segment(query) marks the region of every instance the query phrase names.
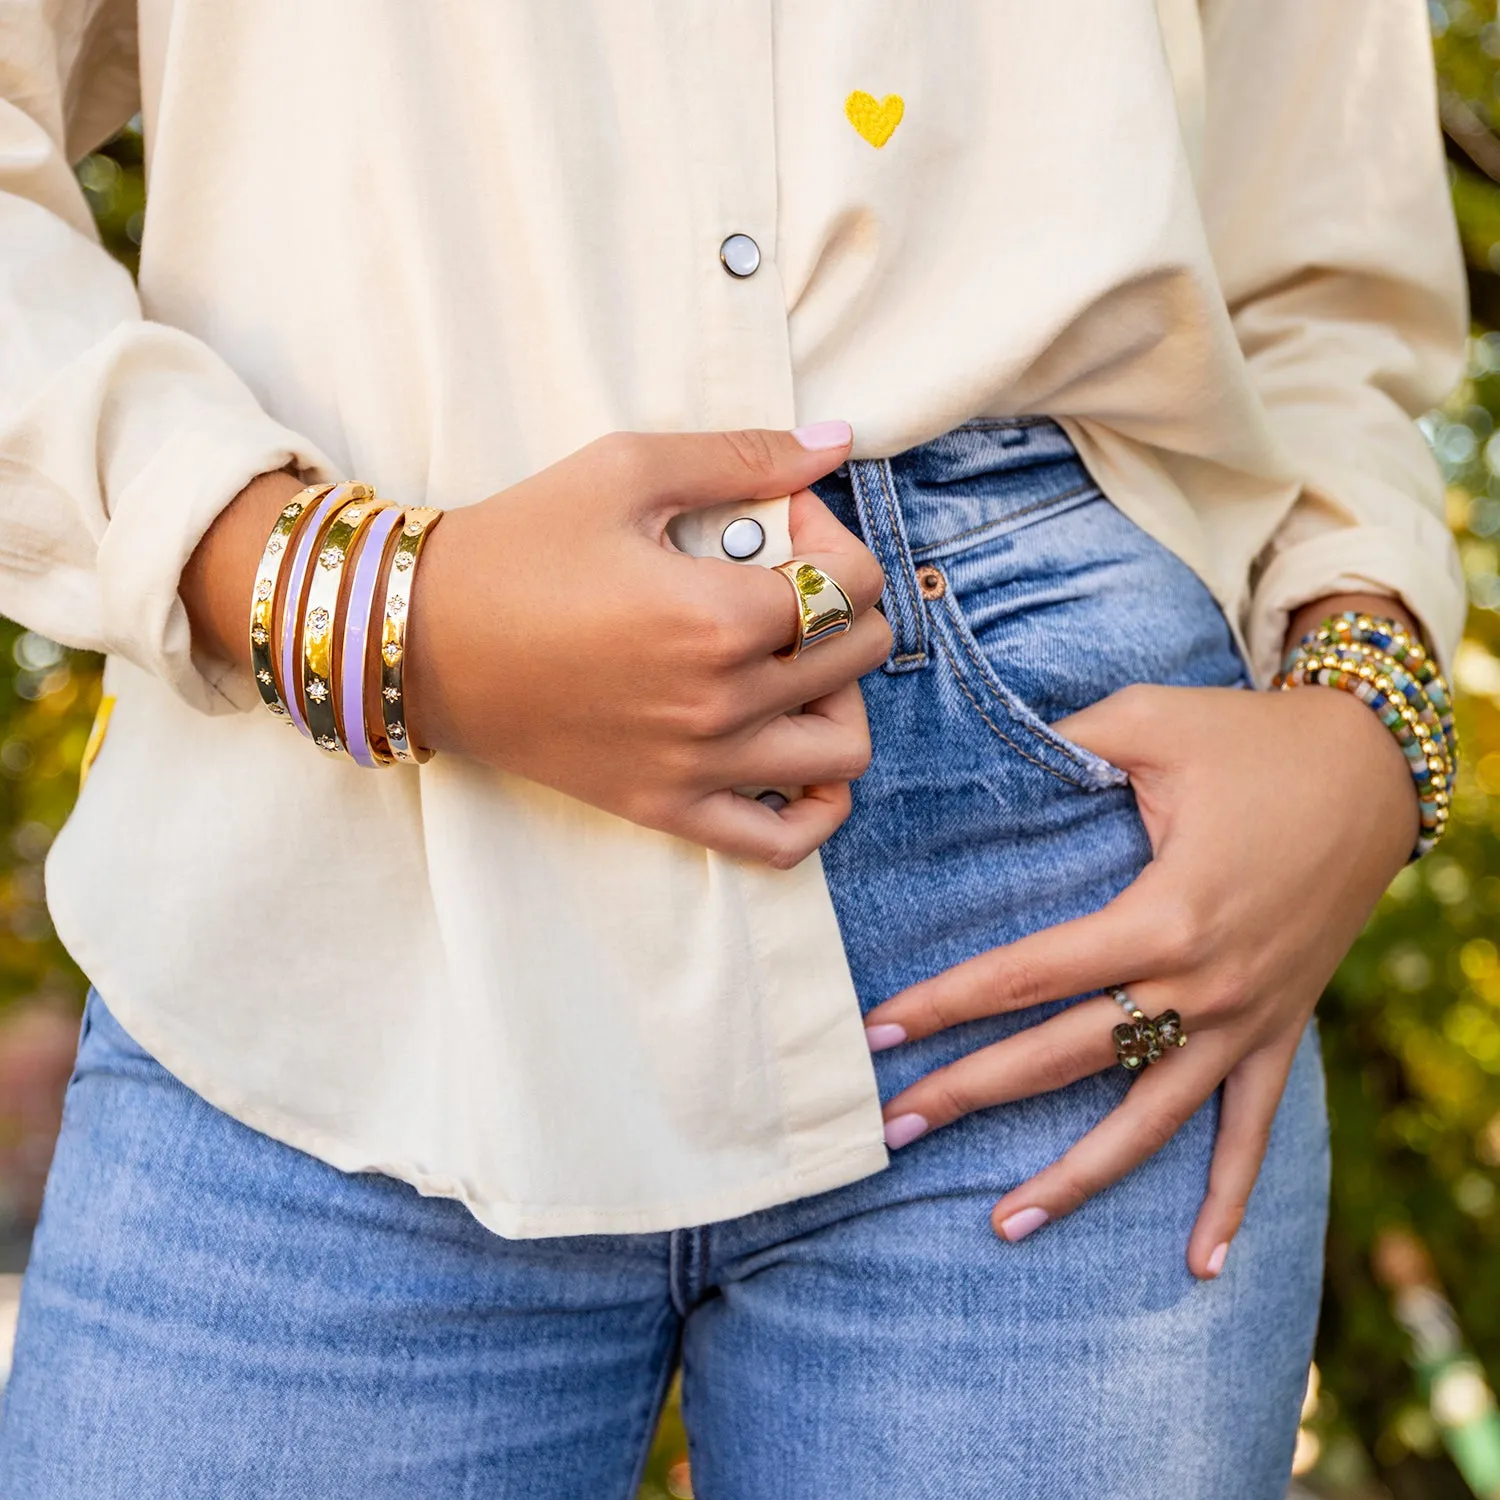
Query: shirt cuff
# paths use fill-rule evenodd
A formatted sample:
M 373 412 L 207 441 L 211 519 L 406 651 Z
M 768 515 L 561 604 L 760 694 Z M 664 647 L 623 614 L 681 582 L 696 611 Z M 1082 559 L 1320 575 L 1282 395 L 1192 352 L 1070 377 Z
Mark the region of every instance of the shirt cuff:
M 1375 592 L 1395 596 L 1415 617 L 1441 669 L 1450 676 L 1453 659 L 1462 635 L 1466 611 L 1466 590 L 1456 545 L 1446 526 L 1427 511 L 1414 511 L 1409 520 L 1410 531 L 1372 525 L 1339 527 L 1299 541 L 1276 553 L 1254 587 L 1244 625 L 1255 683 L 1264 688 L 1281 667 L 1290 615 L 1303 604 L 1337 593 Z
M 188 616 L 179 592 L 181 573 L 197 544 L 219 514 L 251 480 L 264 473 L 291 468 L 311 483 L 336 478 L 319 450 L 246 401 L 211 405 L 191 427 L 180 424 L 154 454 L 112 498 L 110 521 L 99 543 L 97 570 L 101 627 L 109 649 L 165 681 L 191 706 L 209 715 L 250 709 L 260 701 L 250 677 L 232 666 L 199 656 L 193 649 Z

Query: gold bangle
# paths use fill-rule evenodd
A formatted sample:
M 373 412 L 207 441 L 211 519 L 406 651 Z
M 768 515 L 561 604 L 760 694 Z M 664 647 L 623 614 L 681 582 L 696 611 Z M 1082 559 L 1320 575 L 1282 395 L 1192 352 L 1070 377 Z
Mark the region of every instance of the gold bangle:
M 305 606 L 299 620 L 303 708 L 314 743 L 329 754 L 341 754 L 345 748 L 338 722 L 333 670 L 335 632 L 345 564 L 353 543 L 370 519 L 388 503 L 378 500 L 366 485 L 350 484 L 349 495 L 323 537 L 313 565 Z
M 283 507 L 267 540 L 258 567 L 253 591 L 249 634 L 252 669 L 261 698 L 269 712 L 284 724 L 291 722 L 276 671 L 273 619 L 282 569 L 298 529 L 316 505 L 334 486 L 330 483 L 307 486 Z
M 432 751 L 412 745 L 405 719 L 404 686 L 405 638 L 409 604 L 417 561 L 426 538 L 444 512 L 432 507 L 408 508 L 387 572 L 381 644 L 381 715 L 390 754 L 398 761 L 421 764 L 431 759 Z

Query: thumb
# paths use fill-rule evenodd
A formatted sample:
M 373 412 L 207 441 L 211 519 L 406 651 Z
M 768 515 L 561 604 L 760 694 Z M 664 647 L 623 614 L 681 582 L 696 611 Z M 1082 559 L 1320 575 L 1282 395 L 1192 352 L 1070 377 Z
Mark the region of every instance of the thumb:
M 642 498 L 662 510 L 675 513 L 736 501 L 778 498 L 793 494 L 834 470 L 848 457 L 853 435 L 848 422 L 829 420 L 789 431 L 750 429 L 690 434 L 633 435 L 628 441 L 640 448 L 632 455 Z
M 1145 684 L 1132 684 L 1079 711 L 1053 722 L 1051 726 L 1057 733 L 1127 772 L 1144 768 L 1152 759 L 1162 731 L 1157 709 L 1150 700 L 1157 689 Z

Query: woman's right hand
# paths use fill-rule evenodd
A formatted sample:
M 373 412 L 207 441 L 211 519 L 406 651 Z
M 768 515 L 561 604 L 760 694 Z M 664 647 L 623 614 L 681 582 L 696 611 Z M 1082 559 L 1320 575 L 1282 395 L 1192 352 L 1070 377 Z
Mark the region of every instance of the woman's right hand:
M 408 718 L 422 742 L 499 766 L 633 821 L 776 867 L 791 867 L 824 841 L 849 814 L 849 783 L 866 769 L 871 749 L 857 678 L 886 658 L 891 635 L 875 605 L 883 579 L 873 555 L 805 487 L 847 458 L 848 442 L 810 450 L 785 431 L 675 435 L 612 434 L 479 505 L 450 511 L 429 539 L 411 603 Z M 672 517 L 700 507 L 791 494 L 794 554 L 818 563 L 844 586 L 858 615 L 853 629 L 789 662 L 773 654 L 794 639 L 797 606 L 788 580 L 763 567 L 684 555 L 667 538 Z M 805 795 L 778 811 L 732 791 L 732 787 L 805 786 Z
M 409 608 L 406 714 L 417 742 L 492 764 L 649 827 L 779 868 L 791 867 L 824 842 L 849 814 L 849 783 L 867 768 L 871 746 L 857 679 L 886 658 L 891 633 L 874 606 L 884 581 L 874 557 L 806 488 L 846 459 L 849 441 L 807 449 L 789 432 L 751 431 L 680 435 L 613 434 L 483 502 L 449 511 L 427 540 Z M 789 661 L 774 655 L 794 637 L 797 605 L 788 581 L 765 567 L 689 556 L 671 545 L 667 523 L 691 509 L 789 494 L 794 555 L 817 563 L 845 588 L 857 613 L 853 629 Z M 246 517 L 237 501 L 205 539 L 182 581 L 195 632 L 239 654 L 255 560 L 290 479 L 280 475 Z M 778 812 L 732 788 L 800 785 L 805 794 Z M 249 562 L 220 568 L 212 556 L 216 533 L 240 533 Z M 193 595 L 211 585 L 236 623 L 214 631 L 212 611 Z

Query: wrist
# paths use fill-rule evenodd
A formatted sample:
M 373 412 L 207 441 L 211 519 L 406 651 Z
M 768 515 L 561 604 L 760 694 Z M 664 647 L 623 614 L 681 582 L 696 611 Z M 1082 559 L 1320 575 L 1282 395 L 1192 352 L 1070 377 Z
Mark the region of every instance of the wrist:
M 421 565 L 415 572 L 407 613 L 403 692 L 413 742 L 431 750 L 462 751 L 453 708 L 453 694 L 459 668 L 452 654 L 464 641 L 469 629 L 460 616 L 471 580 L 462 573 L 480 507 L 464 507 L 444 513 L 442 524 L 434 527 L 423 545 Z
M 1393 870 L 1404 864 L 1417 842 L 1421 829 L 1420 807 L 1406 756 L 1393 734 L 1370 707 L 1351 694 L 1334 687 L 1310 685 L 1285 695 L 1312 717 L 1315 729 L 1328 743 L 1345 747 L 1350 790 L 1392 827 Z
M 1397 597 L 1371 593 L 1329 595 L 1302 605 L 1291 614 L 1283 646 L 1283 657 L 1330 616 L 1350 611 L 1396 620 L 1406 628 L 1417 641 L 1423 639 L 1420 626 Z
M 211 657 L 247 668 L 250 660 L 249 635 L 251 593 L 262 551 L 281 508 L 304 487 L 302 481 L 286 471 L 274 471 L 254 478 L 222 511 L 195 548 L 182 573 L 178 589 L 189 616 L 194 648 Z
M 1282 688 L 1322 687 L 1357 699 L 1365 709 L 1366 736 L 1378 721 L 1388 743 L 1398 746 L 1414 795 L 1407 798 L 1408 811 L 1415 802 L 1419 834 L 1413 846 L 1417 857 L 1431 849 L 1441 837 L 1448 821 L 1457 750 L 1450 688 L 1420 642 L 1418 629 L 1405 609 L 1377 596 L 1337 596 L 1312 603 L 1292 623 L 1286 660 L 1273 685 Z

